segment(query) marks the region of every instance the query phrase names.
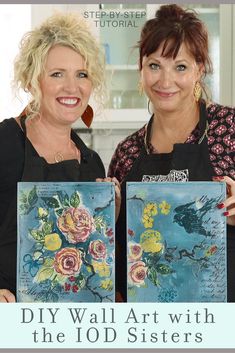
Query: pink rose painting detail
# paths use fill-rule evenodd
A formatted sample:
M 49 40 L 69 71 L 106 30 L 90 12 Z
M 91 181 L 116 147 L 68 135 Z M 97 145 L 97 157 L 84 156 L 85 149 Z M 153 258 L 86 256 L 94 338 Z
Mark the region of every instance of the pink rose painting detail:
M 114 185 L 110 183 L 100 183 L 96 182 L 82 183 L 69 182 L 57 183 L 27 183 L 18 184 L 18 243 L 17 272 L 18 270 L 17 298 L 18 302 L 113 302 L 115 297 L 114 256 L 115 240 L 115 214 L 114 210 L 115 198 Z
M 56 272 L 61 274 L 64 275 L 68 275 L 70 276 L 79 273 L 81 268 L 82 262 L 80 250 L 79 250 L 75 248 L 64 248 L 55 254 L 54 265 L 53 265 Z
M 91 241 L 89 245 L 88 251 L 91 255 L 93 259 L 97 260 L 101 259 L 105 259 L 107 255 L 107 249 L 105 244 L 102 240 L 98 239 L 98 240 Z
M 145 263 L 141 261 L 137 261 L 129 267 L 128 276 L 129 283 L 133 284 L 137 286 L 144 285 L 144 280 L 145 280 L 148 268 L 146 267 Z
M 80 242 L 85 242 L 91 233 L 95 231 L 95 226 L 93 218 L 90 214 L 88 210 L 83 207 L 79 207 L 75 208 L 71 207 L 64 210 L 62 215 L 58 219 L 58 227 L 65 236 L 68 242 L 71 243 L 76 244 Z

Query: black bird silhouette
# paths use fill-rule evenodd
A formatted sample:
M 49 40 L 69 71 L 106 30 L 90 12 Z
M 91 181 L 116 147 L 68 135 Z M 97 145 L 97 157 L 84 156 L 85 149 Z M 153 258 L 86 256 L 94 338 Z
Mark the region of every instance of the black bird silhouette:
M 212 237 L 215 235 L 209 230 L 208 230 L 203 226 L 205 214 L 214 207 L 219 202 L 219 198 L 213 198 L 209 199 L 203 195 L 199 201 L 203 202 L 203 205 L 200 209 L 196 208 L 196 201 L 191 202 L 177 207 L 174 210 L 175 213 L 173 221 L 184 228 L 186 232 L 190 234 L 193 233 L 198 233 L 207 237 Z

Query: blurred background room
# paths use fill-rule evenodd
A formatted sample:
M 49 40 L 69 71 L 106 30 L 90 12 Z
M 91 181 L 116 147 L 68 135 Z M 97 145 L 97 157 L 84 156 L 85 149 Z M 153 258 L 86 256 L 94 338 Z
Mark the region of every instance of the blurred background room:
M 11 86 L 13 75 L 13 62 L 18 50 L 20 40 L 25 32 L 36 26 L 47 17 L 56 12 L 78 12 L 89 21 L 93 32 L 103 46 L 107 64 L 106 74 L 109 96 L 106 107 L 102 110 L 98 110 L 93 106 L 95 113 L 95 119 L 89 129 L 79 120 L 75 127 L 87 145 L 96 150 L 100 155 L 107 169 L 114 147 L 125 137 L 145 124 L 150 116 L 147 107 L 147 99 L 144 95 L 140 95 L 138 89 L 139 76 L 137 59 L 138 53 L 136 47 L 142 25 L 148 19 L 154 16 L 155 12 L 160 5 L 154 4 L 108 4 L 79 4 L 75 5 L 59 4 L 0 4 L 0 37 L 1 41 L 0 74 L 1 79 L 0 92 L 0 120 L 19 115 L 27 103 L 27 96 L 25 92 L 21 92 L 20 97 L 16 97 Z M 234 43 L 235 33 L 235 4 L 208 4 L 183 4 L 184 7 L 194 9 L 200 14 L 200 18 L 205 22 L 209 31 L 210 39 L 210 51 L 214 69 L 214 73 L 207 81 L 213 100 L 224 105 L 235 105 L 235 47 Z

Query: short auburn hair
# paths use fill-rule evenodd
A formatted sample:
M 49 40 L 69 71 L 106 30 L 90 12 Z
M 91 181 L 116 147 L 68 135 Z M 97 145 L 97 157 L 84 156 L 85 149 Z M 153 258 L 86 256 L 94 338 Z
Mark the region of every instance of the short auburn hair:
M 204 24 L 193 10 L 184 9 L 176 4 L 171 4 L 169 5 L 163 5 L 155 12 L 155 18 L 148 20 L 142 29 L 140 40 L 138 43 L 139 53 L 139 68 L 142 69 L 143 56 L 148 56 L 156 51 L 163 43 L 162 56 L 167 58 L 172 57 L 175 59 L 183 42 L 197 63 L 203 64 L 204 68 L 204 75 L 206 75 L 213 72 L 211 60 L 209 56 L 208 33 Z

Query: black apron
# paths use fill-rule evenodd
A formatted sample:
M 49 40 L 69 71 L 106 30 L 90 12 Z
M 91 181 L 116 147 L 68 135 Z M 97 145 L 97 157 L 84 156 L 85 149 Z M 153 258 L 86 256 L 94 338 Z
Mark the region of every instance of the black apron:
M 204 102 L 200 103 L 200 118 L 199 123 L 200 135 L 198 144 L 174 144 L 172 153 L 150 154 L 149 155 L 144 145 L 139 156 L 135 161 L 131 169 L 123 181 L 121 187 L 122 201 L 120 213 L 117 223 L 116 230 L 116 291 L 120 293 L 125 302 L 127 298 L 127 277 L 126 254 L 126 182 L 131 181 L 141 181 L 151 176 L 168 175 L 172 170 L 177 171 L 185 171 L 189 181 L 211 181 L 214 174 L 209 157 L 207 138 L 207 129 L 208 127 L 206 106 Z M 228 269 L 228 301 L 235 301 L 235 240 L 234 227 L 228 225 L 227 230 L 227 243 L 228 253 L 227 257 Z M 149 141 L 153 116 L 148 125 L 146 133 L 146 141 Z
M 97 155 L 95 155 L 93 151 L 89 149 L 73 130 L 71 132 L 71 138 L 76 145 L 80 149 L 81 155 L 81 160 L 80 164 L 77 160 L 67 160 L 54 164 L 50 164 L 42 157 L 40 157 L 29 140 L 26 135 L 25 117 L 22 116 L 20 120 L 25 136 L 25 155 L 24 166 L 21 181 L 41 182 L 50 181 L 60 182 L 67 181 L 95 181 L 96 178 L 105 178 L 105 170 Z M 17 253 L 16 249 L 17 235 L 17 207 L 16 200 L 17 196 L 16 187 L 15 188 L 15 192 L 12 196 L 11 206 L 10 206 L 4 222 L 4 227 L 2 227 L 2 231 L 6 240 L 4 245 L 7 250 L 7 254 L 4 260 L 4 273 L 1 274 L 1 284 L 2 288 L 7 288 L 15 294 L 16 292 L 16 267 Z
M 22 181 L 31 181 L 35 182 L 50 181 L 95 181 L 96 178 L 101 178 L 105 177 L 104 172 L 92 157 L 93 151 L 87 148 L 83 141 L 79 137 L 72 129 L 71 134 L 71 139 L 76 145 L 79 149 L 81 153 L 81 159 L 80 163 L 75 159 L 62 161 L 58 163 L 50 164 L 42 157 L 40 157 L 27 137 L 25 143 L 25 161 L 23 173 L 22 177 Z M 26 136 L 25 118 L 23 116 L 20 121 L 23 130 Z

